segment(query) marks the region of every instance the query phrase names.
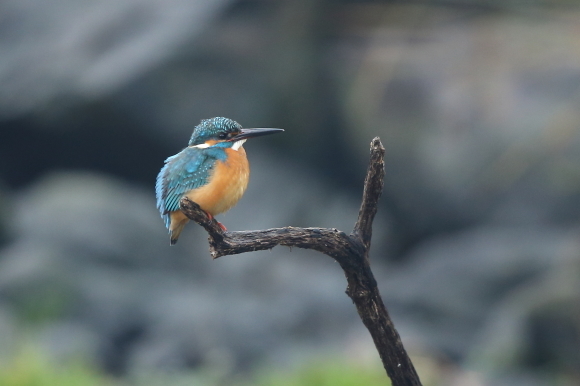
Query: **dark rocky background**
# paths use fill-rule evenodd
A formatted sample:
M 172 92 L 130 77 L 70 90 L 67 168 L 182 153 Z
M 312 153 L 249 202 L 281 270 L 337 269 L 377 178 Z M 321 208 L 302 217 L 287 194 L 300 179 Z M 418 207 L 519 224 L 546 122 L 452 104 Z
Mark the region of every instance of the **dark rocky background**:
M 282 249 L 210 260 L 204 232 L 191 224 L 173 249 L 155 207 L 154 180 L 165 158 L 185 146 L 193 127 L 203 118 L 226 115 L 247 127 L 283 127 L 285 134 L 253 140 L 246 145 L 252 167 L 250 188 L 238 206 L 219 218 L 232 230 L 287 226 L 328 226 L 350 231 L 356 218 L 371 138 L 379 134 L 387 150 L 385 191 L 374 230 L 372 259 L 383 297 L 422 376 L 447 385 L 551 385 L 580 384 L 580 3 L 573 1 L 441 1 L 419 2 L 267 0 L 101 0 L 84 3 L 73 0 L 4 0 L 0 14 L 0 358 L 9 358 L 26 340 L 40 346 L 58 360 L 82 356 L 114 375 L 210 368 L 227 377 L 265 362 L 284 366 L 333 352 L 357 361 L 375 357 L 372 344 L 344 291 L 346 283 L 338 266 L 315 252 Z

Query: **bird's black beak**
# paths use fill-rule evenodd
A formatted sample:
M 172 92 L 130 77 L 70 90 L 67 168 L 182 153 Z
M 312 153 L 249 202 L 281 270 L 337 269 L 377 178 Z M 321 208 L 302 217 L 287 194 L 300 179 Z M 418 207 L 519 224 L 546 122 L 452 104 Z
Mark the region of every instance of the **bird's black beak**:
M 240 133 L 232 138 L 231 141 L 237 141 L 243 139 L 260 136 L 277 133 L 285 130 L 277 128 L 248 128 L 250 129 L 243 128 Z

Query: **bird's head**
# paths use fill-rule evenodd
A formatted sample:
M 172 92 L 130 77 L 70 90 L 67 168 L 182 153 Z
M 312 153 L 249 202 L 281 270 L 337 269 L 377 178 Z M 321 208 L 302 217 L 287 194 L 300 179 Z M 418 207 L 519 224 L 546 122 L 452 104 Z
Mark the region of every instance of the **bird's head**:
M 222 117 L 216 117 L 202 120 L 200 124 L 195 127 L 189 143 L 189 147 L 196 147 L 205 148 L 214 146 L 239 148 L 247 138 L 275 133 L 283 131 L 283 129 L 265 128 L 259 128 L 245 129 L 238 123 L 230 119 Z

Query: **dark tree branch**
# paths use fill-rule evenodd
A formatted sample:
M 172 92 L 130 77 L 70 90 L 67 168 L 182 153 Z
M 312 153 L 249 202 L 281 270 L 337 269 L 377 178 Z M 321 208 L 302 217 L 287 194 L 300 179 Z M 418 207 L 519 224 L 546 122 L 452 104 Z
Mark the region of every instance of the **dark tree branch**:
M 370 155 L 370 160 L 364 185 L 363 197 L 357 221 L 352 234 L 353 237 L 358 237 L 363 244 L 367 255 L 370 249 L 370 245 L 372 234 L 372 223 L 377 212 L 378 205 L 378 201 L 382 193 L 384 177 L 384 160 L 385 150 L 381 143 L 379 138 L 375 137 L 371 143 Z
M 210 254 L 214 259 L 222 256 L 260 250 L 270 249 L 278 245 L 316 250 L 333 258 L 339 263 L 345 274 L 348 284 L 346 292 L 356 305 L 360 318 L 369 331 L 381 358 L 385 369 L 391 380 L 393 386 L 421 386 L 420 380 L 382 301 L 375 279 L 370 268 L 369 255 L 372 233 L 372 223 L 377 210 L 377 204 L 383 189 L 384 171 L 384 149 L 378 137 L 372 140 L 370 160 L 364 187 L 363 198 L 357 221 L 351 236 L 337 229 L 288 227 L 254 231 L 224 232 L 214 218 L 210 220 L 197 204 L 184 197 L 181 201 L 181 209 L 188 218 L 204 227 L 209 235 Z

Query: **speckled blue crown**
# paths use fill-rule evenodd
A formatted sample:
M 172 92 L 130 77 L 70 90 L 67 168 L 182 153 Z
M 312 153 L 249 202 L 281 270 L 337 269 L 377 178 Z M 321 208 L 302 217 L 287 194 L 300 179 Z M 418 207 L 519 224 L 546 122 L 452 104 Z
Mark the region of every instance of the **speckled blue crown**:
M 214 118 L 202 120 L 194 129 L 191 138 L 189 142 L 189 146 L 197 145 L 205 142 L 209 138 L 216 136 L 220 133 L 225 132 L 232 132 L 241 130 L 242 126 L 235 121 L 224 117 L 214 117 Z

